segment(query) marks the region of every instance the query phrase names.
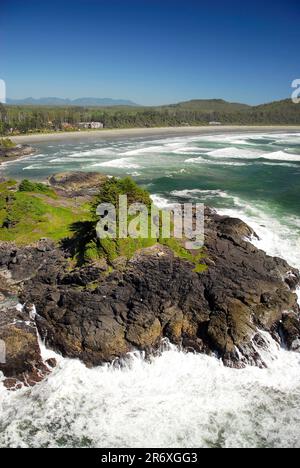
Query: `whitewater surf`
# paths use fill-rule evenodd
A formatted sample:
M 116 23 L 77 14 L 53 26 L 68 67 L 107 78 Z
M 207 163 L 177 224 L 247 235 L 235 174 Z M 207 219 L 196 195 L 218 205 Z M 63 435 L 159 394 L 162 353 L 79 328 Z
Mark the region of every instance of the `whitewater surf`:
M 43 447 L 300 447 L 300 355 L 278 347 L 271 337 L 263 335 L 268 350 L 264 356 L 269 368 L 263 369 L 250 367 L 240 370 L 227 368 L 215 357 L 186 353 L 165 342 L 163 352 L 149 362 L 139 353 L 131 353 L 121 367 L 107 365 L 89 370 L 77 360 L 64 359 L 57 355 L 58 366 L 48 378 L 33 388 L 24 388 L 16 392 L 8 392 L 0 385 L 0 446 Z M 131 175 L 152 193 L 155 202 L 161 206 L 168 206 L 177 201 L 199 201 L 216 208 L 219 212 L 240 218 L 247 222 L 260 237 L 252 241 L 270 255 L 283 257 L 294 267 L 300 268 L 300 216 L 299 193 L 300 157 L 300 134 L 239 134 L 232 135 L 200 136 L 160 139 L 134 139 L 79 144 L 71 141 L 54 145 L 38 144 L 39 154 L 26 160 L 16 161 L 5 168 L 5 173 L 11 177 L 44 179 L 52 173 L 70 170 L 98 171 L 117 176 Z M 53 355 L 41 345 L 45 358 Z

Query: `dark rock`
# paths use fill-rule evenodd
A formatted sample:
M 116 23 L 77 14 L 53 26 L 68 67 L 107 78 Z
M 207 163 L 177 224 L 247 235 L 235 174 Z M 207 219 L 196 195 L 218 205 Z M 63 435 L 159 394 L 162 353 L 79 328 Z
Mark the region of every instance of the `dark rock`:
M 57 362 L 55 358 L 49 358 L 51 359 L 47 359 L 45 362 L 46 365 L 53 369 L 54 368 L 57 366 Z
M 66 172 L 51 176 L 48 181 L 50 185 L 54 188 L 57 193 L 62 196 L 71 197 L 92 196 L 97 194 L 100 186 L 107 180 L 107 176 L 103 175 L 103 174 L 91 172 L 92 173 L 82 172 Z
M 6 378 L 4 382 L 5 386 L 10 389 L 18 389 L 21 385 L 31 386 L 41 381 L 45 376 L 49 374 L 49 370 L 44 363 L 41 356 L 37 336 L 37 331 L 34 322 L 29 321 L 26 313 L 22 313 L 13 308 L 11 309 L 4 309 L 0 310 L 0 338 L 3 348 L 0 357 L 0 370 Z
M 11 160 L 15 160 L 36 153 L 36 149 L 28 145 L 23 144 L 25 145 L 17 145 L 13 147 L 9 148 L 0 147 L 0 162 L 6 161 L 7 159 Z
M 0 267 L 2 276 L 9 285 L 16 288 L 23 303 L 27 304 L 24 311 L 28 315 L 32 309 L 30 304 L 35 304 L 37 311 L 36 322 L 39 332 L 49 345 L 65 356 L 82 359 L 89 367 L 122 357 L 128 352 L 136 349 L 152 352 L 159 348 L 162 338 L 166 338 L 185 349 L 198 352 L 215 353 L 221 357 L 226 365 L 240 368 L 248 364 L 262 366 L 266 365 L 260 353 L 267 345 L 260 330 L 269 332 L 278 340 L 283 337 L 289 349 L 297 350 L 300 342 L 299 309 L 294 291 L 299 282 L 299 272 L 288 265 L 283 259 L 271 258 L 248 242 L 246 238 L 255 235 L 251 229 L 241 221 L 218 215 L 213 211 L 206 209 L 205 263 L 208 267 L 207 271 L 198 274 L 193 271 L 194 265 L 177 257 L 166 247 L 156 246 L 139 253 L 132 260 L 115 265 L 116 270 L 110 274 L 102 267 L 93 265 L 72 269 L 64 252 L 44 240 L 45 249 L 40 246 L 20 248 L 7 244 L 0 244 Z M 29 329 L 22 327 L 21 333 L 15 325 L 9 332 L 16 350 L 8 367 L 4 369 L 6 376 L 10 378 L 27 373 L 31 383 L 38 377 L 30 374 L 33 370 L 32 362 L 44 372 L 33 335 L 29 335 Z M 25 343 L 22 365 L 17 351 L 19 338 Z
M 282 332 L 288 348 L 294 351 L 300 352 L 300 327 L 299 314 L 293 313 L 284 314 L 282 322 Z

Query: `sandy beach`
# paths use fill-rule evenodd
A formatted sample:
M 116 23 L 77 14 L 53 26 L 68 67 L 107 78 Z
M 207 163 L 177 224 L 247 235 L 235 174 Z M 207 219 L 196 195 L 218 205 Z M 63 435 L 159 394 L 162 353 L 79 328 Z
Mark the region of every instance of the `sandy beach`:
M 203 126 L 199 127 L 175 127 L 153 128 L 112 129 L 89 131 L 65 132 L 42 134 L 35 134 L 15 136 L 10 138 L 17 144 L 30 144 L 48 141 L 58 141 L 70 139 L 93 139 L 98 138 L 102 139 L 140 137 L 156 137 L 181 136 L 197 134 L 213 134 L 239 132 L 300 132 L 300 126 Z

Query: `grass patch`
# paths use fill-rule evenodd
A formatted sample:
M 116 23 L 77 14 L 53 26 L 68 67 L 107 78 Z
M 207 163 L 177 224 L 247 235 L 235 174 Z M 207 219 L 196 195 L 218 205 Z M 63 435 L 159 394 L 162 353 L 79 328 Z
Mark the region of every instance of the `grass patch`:
M 48 195 L 49 196 L 53 198 L 57 198 L 55 191 L 48 186 L 42 183 L 38 183 L 30 181 L 26 179 L 20 183 L 19 188 L 19 192 L 39 193 Z
M 64 238 L 72 235 L 71 225 L 89 213 L 79 210 L 74 213 L 71 208 L 57 207 L 50 205 L 42 199 L 33 197 L 30 193 L 22 192 L 8 193 L 4 191 L 0 193 L 0 240 L 14 242 L 21 245 L 29 244 L 37 241 L 41 238 L 49 238 L 58 241 Z
M 173 238 L 168 239 L 160 239 L 160 243 L 166 246 L 172 250 L 177 257 L 187 260 L 195 265 L 195 267 L 193 271 L 197 273 L 201 273 L 207 270 L 207 265 L 203 264 L 202 262 L 205 256 L 201 250 L 197 250 L 193 251 L 185 249 L 183 245 L 183 241 Z
M 201 273 L 208 268 L 202 263 L 204 256 L 202 250 L 190 251 L 184 248 L 184 240 L 156 238 L 151 238 L 151 217 L 149 213 L 148 226 L 148 237 L 117 239 L 97 239 L 96 226 L 99 220 L 96 214 L 96 207 L 101 203 L 112 203 L 118 207 L 119 195 L 128 195 L 128 204 L 135 202 L 142 203 L 149 208 L 151 204 L 149 193 L 140 188 L 129 178 L 119 180 L 112 178 L 105 182 L 101 187 L 98 195 L 92 203 L 84 202 L 79 208 L 74 206 L 59 206 L 59 198 L 51 188 L 44 184 L 23 180 L 19 186 L 16 181 L 10 180 L 0 184 L 0 241 L 9 241 L 21 245 L 25 245 L 36 242 L 42 238 L 48 238 L 61 243 L 71 254 L 74 264 L 81 265 L 91 262 L 96 263 L 104 259 L 111 265 L 119 257 L 130 259 L 140 250 L 151 247 L 158 243 L 166 246 L 172 250 L 176 256 L 190 262 L 194 265 L 194 272 Z M 50 203 L 49 197 L 56 198 L 58 202 Z M 132 215 L 127 222 L 133 221 Z
M 8 192 L 16 190 L 17 185 L 17 181 L 11 179 L 0 183 L 0 195 L 5 194 L 9 193 Z

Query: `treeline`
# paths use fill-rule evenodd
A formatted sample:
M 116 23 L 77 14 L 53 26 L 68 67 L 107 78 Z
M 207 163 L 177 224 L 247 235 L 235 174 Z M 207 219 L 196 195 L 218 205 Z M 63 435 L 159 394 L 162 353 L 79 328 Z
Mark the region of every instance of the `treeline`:
M 8 106 L 0 105 L 0 135 L 36 132 L 70 130 L 79 129 L 79 122 L 102 122 L 105 128 L 157 127 L 196 125 L 206 125 L 213 120 L 227 125 L 300 125 L 300 104 L 296 106 L 290 99 L 254 107 L 249 106 L 239 110 L 228 107 L 228 111 L 214 110 L 213 105 L 211 110 L 203 110 L 200 103 L 198 110 L 194 103 L 189 109 L 187 103 L 170 106 L 156 107 L 121 107 L 99 108 L 68 107 Z

